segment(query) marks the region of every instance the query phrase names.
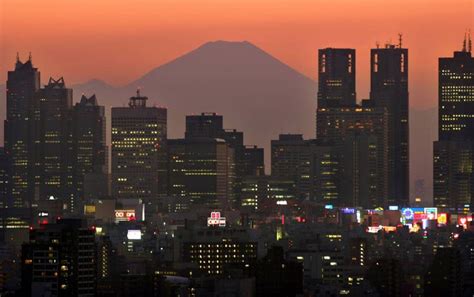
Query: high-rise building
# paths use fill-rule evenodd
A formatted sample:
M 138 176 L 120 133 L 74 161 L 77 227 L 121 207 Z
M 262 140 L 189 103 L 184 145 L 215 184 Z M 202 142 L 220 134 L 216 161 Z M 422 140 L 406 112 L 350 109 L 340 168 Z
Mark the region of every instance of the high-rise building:
M 192 144 L 205 143 L 207 138 L 207 143 L 213 143 L 216 139 L 219 146 L 223 146 L 222 141 L 229 147 L 228 152 L 228 164 L 229 168 L 227 181 L 229 182 L 230 191 L 224 201 L 230 205 L 238 205 L 241 198 L 242 182 L 244 176 L 261 174 L 264 170 L 263 155 L 263 149 L 256 147 L 246 147 L 244 144 L 244 133 L 233 129 L 224 129 L 223 124 L 223 116 L 215 113 L 202 113 L 199 115 L 194 115 L 186 116 L 186 123 L 185 140 L 181 141 L 182 144 L 186 143 L 186 157 L 189 161 Z M 171 191 L 173 195 L 177 195 L 181 186 L 177 175 L 175 173 L 180 170 L 168 173 L 177 178 L 170 187 L 174 187 Z M 175 155 L 174 160 L 170 158 L 170 164 L 179 167 L 182 165 L 187 166 L 186 164 L 177 164 L 178 157 Z M 176 145 L 174 149 L 176 154 L 179 154 L 179 139 L 173 143 Z M 211 148 L 211 151 L 215 150 Z
M 95 296 L 97 261 L 95 237 L 95 230 L 84 226 L 81 220 L 71 219 L 59 219 L 56 224 L 43 225 L 39 228 L 30 230 L 30 241 L 22 246 L 22 289 L 21 296 Z
M 387 130 L 388 120 L 385 108 L 371 106 L 367 100 L 363 100 L 363 106 L 332 108 L 322 108 L 318 110 L 317 123 L 317 136 L 319 140 L 323 140 L 339 147 L 341 175 L 339 186 L 341 201 L 343 205 L 352 206 L 361 206 L 369 208 L 386 206 L 388 198 L 388 141 Z
M 285 179 L 292 180 L 295 182 L 297 195 L 300 198 L 307 198 L 310 196 L 311 188 L 311 179 L 310 175 L 311 167 L 311 152 L 308 143 L 301 134 L 280 134 L 278 140 L 271 140 L 271 168 L 272 176 Z
M 349 106 L 355 105 L 356 101 L 356 92 L 355 88 L 356 82 L 355 80 L 356 76 L 355 68 L 356 64 L 355 49 L 324 48 L 319 50 L 318 87 L 318 108 L 326 107 Z
M 90 197 L 84 197 L 84 184 L 88 175 L 92 175 L 96 178 L 101 175 L 106 176 L 108 170 L 107 165 L 106 127 L 105 112 L 105 107 L 98 105 L 95 94 L 89 98 L 83 95 L 79 103 L 75 104 L 73 112 L 73 132 L 74 154 L 73 166 L 74 174 L 74 185 L 75 207 L 74 212 L 83 204 L 82 202 Z M 107 182 L 103 186 L 107 188 Z
M 148 98 L 140 95 L 139 89 L 136 96 L 130 98 L 129 107 L 112 107 L 112 190 L 115 198 L 129 198 L 142 199 L 147 205 L 147 209 L 152 212 L 157 205 L 159 196 L 166 194 L 167 156 L 166 146 L 167 136 L 167 110 L 163 108 L 146 106 Z
M 31 136 L 34 186 L 34 200 L 59 200 L 68 205 L 69 210 L 74 209 L 74 199 L 72 183 L 73 177 L 72 108 L 72 89 L 67 88 L 63 78 L 56 79 L 50 78 L 48 84 L 37 91 L 33 106 L 34 110 L 31 120 L 33 124 Z
M 370 98 L 374 105 L 378 107 L 386 108 L 388 115 L 388 197 L 389 204 L 394 205 L 408 205 L 409 199 L 409 120 L 408 116 L 409 112 L 408 73 L 408 49 L 402 48 L 401 37 L 398 45 L 388 44 L 384 47 L 371 50 L 371 83 Z
M 30 58 L 24 63 L 17 57 L 16 65 L 14 70 L 8 72 L 7 87 L 7 99 L 6 118 L 4 127 L 5 131 L 5 151 L 11 158 L 11 184 L 12 198 L 10 207 L 24 207 L 30 205 L 33 198 L 32 185 L 32 171 L 30 134 L 32 118 L 32 108 L 36 93 L 40 87 L 40 72 L 34 67 Z
M 439 104 L 438 108 L 439 112 L 439 141 L 434 143 L 433 190 L 434 205 L 440 207 L 447 207 L 468 212 L 474 200 L 474 59 L 471 54 L 471 43 L 470 35 L 468 40 L 464 40 L 462 51 L 455 51 L 453 57 L 439 59 Z
M 342 199 L 341 170 L 341 146 L 322 140 L 304 140 L 301 134 L 281 134 L 278 140 L 272 140 L 272 176 L 286 180 L 290 180 L 294 182 L 296 186 L 296 196 L 300 199 L 304 199 L 308 198 L 316 202 L 327 203 L 338 205 L 345 205 Z
M 178 139 L 169 141 L 169 195 L 175 197 L 188 197 L 191 204 L 205 206 L 213 208 L 223 208 L 229 205 L 233 201 L 234 193 L 233 182 L 235 174 L 234 167 L 234 151 L 224 140 L 216 138 L 191 138 L 189 139 Z

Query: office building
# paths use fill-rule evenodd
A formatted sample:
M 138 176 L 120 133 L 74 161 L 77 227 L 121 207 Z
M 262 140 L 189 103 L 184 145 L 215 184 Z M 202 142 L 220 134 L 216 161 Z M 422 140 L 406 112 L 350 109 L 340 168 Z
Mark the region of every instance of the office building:
M 234 197 L 234 151 L 224 140 L 213 138 L 193 138 L 189 139 L 183 139 L 169 140 L 168 146 L 169 152 L 169 195 L 175 197 L 187 197 L 190 203 L 196 205 L 201 205 L 213 208 L 224 208 L 234 201 Z
M 408 49 L 402 47 L 401 35 L 400 40 L 398 45 L 388 44 L 384 47 L 379 47 L 371 50 L 371 80 L 370 99 L 376 107 L 385 108 L 388 114 L 388 189 L 388 202 L 392 205 L 408 205 L 409 201 L 409 111 L 408 74 Z
M 30 140 L 31 128 L 32 108 L 36 93 L 40 87 L 40 72 L 34 67 L 30 56 L 26 62 L 21 62 L 18 56 L 13 72 L 9 70 L 6 87 L 7 91 L 6 118 L 4 126 L 5 132 L 5 151 L 11 158 L 11 184 L 12 198 L 10 207 L 25 207 L 30 206 L 33 198 L 32 169 L 31 155 L 32 151 Z
M 107 162 L 106 129 L 105 108 L 99 105 L 96 96 L 87 97 L 82 95 L 80 102 L 76 103 L 73 110 L 73 136 L 74 158 L 73 162 L 74 178 L 74 195 L 76 199 L 76 203 L 74 211 L 80 210 L 85 200 L 91 198 L 84 195 L 85 183 L 88 179 L 87 176 L 92 176 L 96 179 L 101 180 L 103 186 L 107 189 L 107 182 L 103 182 L 106 178 L 108 170 Z
M 368 100 L 363 100 L 363 105 L 359 106 L 339 108 L 322 108 L 318 110 L 317 121 L 317 138 L 334 144 L 335 148 L 339 146 L 341 175 L 339 186 L 340 193 L 344 206 L 360 206 L 371 208 L 386 206 L 389 199 L 388 190 L 388 155 L 389 151 L 388 144 L 388 116 L 385 108 L 372 107 Z
M 147 106 L 147 97 L 141 96 L 139 89 L 136 96 L 130 98 L 129 107 L 112 107 L 112 186 L 113 196 L 117 198 L 129 198 L 142 199 L 147 205 L 147 211 L 153 212 L 153 209 L 157 206 L 159 197 L 166 194 L 167 156 L 166 148 L 167 132 L 167 109 Z
M 272 176 L 283 179 L 292 180 L 296 183 L 297 197 L 302 198 L 306 198 L 310 196 L 311 188 L 311 179 L 310 175 L 311 167 L 310 163 L 311 153 L 307 141 L 304 140 L 302 134 L 280 134 L 278 140 L 271 140 L 271 168 Z
M 34 109 L 32 119 L 33 126 L 31 135 L 34 189 L 34 200 L 58 200 L 64 203 L 71 212 L 75 207 L 75 200 L 73 188 L 73 154 L 72 121 L 72 89 L 67 88 L 63 77 L 56 79 L 50 78 L 47 85 L 37 91 L 33 107 Z
M 440 207 L 446 207 L 464 212 L 469 210 L 472 206 L 474 195 L 474 59 L 471 53 L 471 42 L 469 36 L 469 40 L 465 39 L 462 50 L 454 52 L 454 57 L 439 58 L 439 107 L 439 123 L 438 132 L 439 140 L 434 143 L 433 188 L 434 205 Z

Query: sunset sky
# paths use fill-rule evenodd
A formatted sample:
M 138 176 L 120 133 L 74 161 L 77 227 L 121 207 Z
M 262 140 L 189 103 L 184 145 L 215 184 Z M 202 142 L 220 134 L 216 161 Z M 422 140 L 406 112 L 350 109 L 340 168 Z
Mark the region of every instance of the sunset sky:
M 409 49 L 411 106 L 424 108 L 436 105 L 437 96 L 437 57 L 451 55 L 454 50 L 460 50 L 465 28 L 474 28 L 474 0 L 245 0 L 60 0 L 0 0 L 0 85 L 6 80 L 6 71 L 13 67 L 17 50 L 24 59 L 32 52 L 35 65 L 40 68 L 44 82 L 48 76 L 64 76 L 69 85 L 96 78 L 114 85 L 126 84 L 150 70 L 187 52 L 208 41 L 219 40 L 249 41 L 311 78 L 316 79 L 316 54 L 319 47 L 352 47 L 357 49 L 358 99 L 367 98 L 369 85 L 368 72 L 369 49 L 377 42 L 383 44 L 391 39 L 395 42 L 399 32 L 404 33 L 404 43 Z

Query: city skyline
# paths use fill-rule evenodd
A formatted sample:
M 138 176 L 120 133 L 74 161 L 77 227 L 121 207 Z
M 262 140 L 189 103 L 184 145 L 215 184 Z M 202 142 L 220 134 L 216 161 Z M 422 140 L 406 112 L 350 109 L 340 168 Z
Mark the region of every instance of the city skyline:
M 119 1 L 0 0 L 0 297 L 259 297 L 392 296 L 403 297 L 474 296 L 474 111 L 473 0 L 153 0 Z
M 205 42 L 216 40 L 247 40 L 260 46 L 279 59 L 310 78 L 316 79 L 317 48 L 329 47 L 354 47 L 358 54 L 358 79 L 357 92 L 360 98 L 367 98 L 369 87 L 369 51 L 378 41 L 382 47 L 387 42 L 395 42 L 399 33 L 404 33 L 404 45 L 410 49 L 412 64 L 410 71 L 411 83 L 410 94 L 412 106 L 419 108 L 434 107 L 436 102 L 436 58 L 450 52 L 452 48 L 460 48 L 460 41 L 466 28 L 472 27 L 472 1 L 458 0 L 454 6 L 452 1 L 415 1 L 389 2 L 381 6 L 371 0 L 353 2 L 345 0 L 312 2 L 303 0 L 291 5 L 284 1 L 271 2 L 263 1 L 256 3 L 245 1 L 239 5 L 208 0 L 204 2 L 185 1 L 181 2 L 165 1 L 158 3 L 145 0 L 136 5 L 129 3 L 114 3 L 113 8 L 108 1 L 80 3 L 63 3 L 51 0 L 40 4 L 27 0 L 22 0 L 23 5 L 14 6 L 18 2 L 4 1 L 0 23 L 2 32 L 0 66 L 6 70 L 18 51 L 25 57 L 31 50 L 35 55 L 35 61 L 43 67 L 47 76 L 65 75 L 72 84 L 81 83 L 91 79 L 100 79 L 117 86 L 133 81 L 154 67 L 168 62 Z M 57 14 L 46 18 L 40 17 L 42 10 L 49 5 L 54 5 Z M 447 15 L 457 15 L 441 25 L 438 20 Z M 0 80 L 5 81 L 5 73 L 0 73 Z M 57 44 L 58 40 L 67 40 L 66 44 Z M 118 71 L 117 67 L 126 68 L 127 72 Z M 71 59 L 79 54 L 83 59 Z M 270 22 L 274 19 L 282 20 L 278 22 Z M 66 19 L 60 15 L 70 15 Z M 106 63 L 107 67 L 97 67 Z M 144 44 L 139 48 L 136 44 Z

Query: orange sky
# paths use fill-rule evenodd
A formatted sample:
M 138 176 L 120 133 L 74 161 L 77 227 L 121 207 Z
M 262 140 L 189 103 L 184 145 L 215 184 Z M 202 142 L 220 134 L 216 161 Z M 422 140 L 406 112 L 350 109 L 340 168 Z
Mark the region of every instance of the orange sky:
M 409 49 L 411 105 L 419 107 L 435 106 L 437 98 L 437 57 L 451 55 L 452 51 L 460 48 L 465 28 L 474 28 L 474 0 L 201 0 L 16 0 L 0 0 L 0 82 L 6 81 L 6 71 L 12 68 L 17 50 L 25 57 L 31 50 L 35 64 L 43 72 L 43 82 L 49 75 L 64 76 L 68 84 L 78 83 L 93 78 L 102 79 L 114 85 L 124 84 L 135 79 L 149 70 L 211 40 L 248 40 L 298 70 L 311 77 L 316 79 L 316 50 L 323 47 L 352 47 L 357 49 L 358 94 L 359 99 L 367 97 L 369 84 L 368 77 L 369 50 L 378 41 L 382 44 L 391 39 L 395 41 L 399 32 L 404 33 L 404 43 Z

